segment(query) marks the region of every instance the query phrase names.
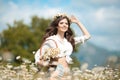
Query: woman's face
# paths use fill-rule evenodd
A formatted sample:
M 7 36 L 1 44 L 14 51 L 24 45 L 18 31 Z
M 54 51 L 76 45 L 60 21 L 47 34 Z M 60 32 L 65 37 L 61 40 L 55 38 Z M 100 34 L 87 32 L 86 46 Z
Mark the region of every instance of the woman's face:
M 68 23 L 67 19 L 63 19 L 58 23 L 58 27 L 57 27 L 59 32 L 66 32 L 67 31 L 69 26 L 68 27 Z

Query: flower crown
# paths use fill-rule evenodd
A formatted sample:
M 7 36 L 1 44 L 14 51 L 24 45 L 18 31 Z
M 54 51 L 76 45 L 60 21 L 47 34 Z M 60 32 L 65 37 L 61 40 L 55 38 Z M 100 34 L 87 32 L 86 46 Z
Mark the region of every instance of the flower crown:
M 58 18 L 62 17 L 66 17 L 70 20 L 68 16 L 65 14 L 60 13 L 54 16 L 54 20 L 56 20 Z

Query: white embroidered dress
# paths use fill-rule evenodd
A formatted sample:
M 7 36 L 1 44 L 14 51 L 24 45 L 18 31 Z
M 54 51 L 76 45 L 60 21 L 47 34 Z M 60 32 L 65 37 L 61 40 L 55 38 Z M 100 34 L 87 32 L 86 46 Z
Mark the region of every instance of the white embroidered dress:
M 45 41 L 41 48 L 41 55 L 40 54 L 40 49 L 36 52 L 35 57 L 35 63 L 39 62 L 40 60 L 40 56 L 41 56 L 44 55 L 45 51 L 49 48 L 56 48 L 56 45 L 57 43 L 57 45 L 60 50 L 60 54 L 59 52 L 58 57 L 66 57 L 66 60 L 68 64 L 72 63 L 72 58 L 69 56 L 72 54 L 73 48 L 70 42 L 68 42 L 68 41 L 65 37 L 63 41 L 61 41 L 58 35 L 54 35 L 52 36 L 51 36 L 46 39 L 47 41 Z M 79 37 L 75 37 L 74 40 L 75 40 L 75 44 L 81 43 L 85 43 L 83 42 L 88 39 L 86 36 L 81 36 Z M 47 40 L 48 38 L 49 40 Z M 55 41 L 56 43 L 55 45 Z

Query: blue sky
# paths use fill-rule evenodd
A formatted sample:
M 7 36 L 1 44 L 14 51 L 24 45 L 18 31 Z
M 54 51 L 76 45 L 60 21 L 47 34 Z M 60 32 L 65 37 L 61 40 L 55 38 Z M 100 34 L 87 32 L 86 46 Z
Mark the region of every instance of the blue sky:
M 120 1 L 118 0 L 0 0 L 0 32 L 2 32 L 2 30 L 7 29 L 7 27 L 6 23 L 8 23 L 12 25 L 14 20 L 24 20 L 25 23 L 29 24 L 30 22 L 30 18 L 34 15 L 36 15 L 40 17 L 48 18 L 52 18 L 55 14 L 60 13 L 65 13 L 69 15 L 74 15 L 79 18 L 79 19 L 86 27 L 90 33 L 91 33 L 92 37 L 89 41 L 97 45 L 105 48 L 111 50 L 120 50 L 120 28 Z M 73 23 L 72 27 L 75 31 L 77 36 L 78 35 L 81 35 L 80 29 L 74 24 Z

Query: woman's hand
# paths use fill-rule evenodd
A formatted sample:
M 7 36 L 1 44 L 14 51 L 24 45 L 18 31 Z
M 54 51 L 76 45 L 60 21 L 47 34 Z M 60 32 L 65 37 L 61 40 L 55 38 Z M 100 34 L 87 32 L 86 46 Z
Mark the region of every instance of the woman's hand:
M 84 35 L 85 37 L 86 35 L 86 39 L 89 39 L 91 36 L 85 27 L 76 17 L 72 15 L 70 18 L 71 22 L 75 23 L 79 26 L 81 30 Z
M 70 18 L 71 22 L 74 23 L 78 23 L 79 21 L 76 17 L 72 15 Z

